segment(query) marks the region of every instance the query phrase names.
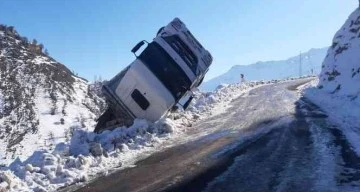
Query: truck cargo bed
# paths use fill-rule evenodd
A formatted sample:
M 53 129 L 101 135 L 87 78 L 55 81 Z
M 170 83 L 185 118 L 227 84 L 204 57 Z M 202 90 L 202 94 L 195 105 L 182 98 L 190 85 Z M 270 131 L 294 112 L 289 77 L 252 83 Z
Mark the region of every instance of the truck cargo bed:
M 117 97 L 115 93 L 116 87 L 118 83 L 122 78 L 125 73 L 126 73 L 127 69 L 125 69 L 120 73 L 113 79 L 105 85 L 103 85 L 102 90 L 103 94 L 105 95 L 108 107 L 106 111 L 98 118 L 97 122 L 98 122 L 96 126 L 94 131 L 96 132 L 100 132 L 104 130 L 111 129 L 109 130 L 116 128 L 116 127 L 127 126 L 131 126 L 135 118 L 135 117 L 131 112 L 121 100 L 119 97 Z

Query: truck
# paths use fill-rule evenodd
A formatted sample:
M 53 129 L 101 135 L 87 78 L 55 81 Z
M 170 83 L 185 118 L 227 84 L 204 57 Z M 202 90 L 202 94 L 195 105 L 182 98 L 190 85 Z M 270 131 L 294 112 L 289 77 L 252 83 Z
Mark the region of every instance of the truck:
M 102 90 L 107 102 L 108 108 L 99 118 L 94 131 L 99 132 L 121 126 L 131 126 L 133 122 L 136 118 L 145 119 L 151 122 L 155 122 L 163 117 L 172 109 L 178 105 L 180 100 L 188 99 L 182 105 L 185 110 L 192 99 L 192 91 L 201 84 L 213 60 L 211 55 L 198 41 L 179 18 L 175 18 L 167 25 L 159 29 L 154 39 L 150 43 L 144 40 L 135 45 L 131 52 L 135 55 L 136 59 L 129 65 L 109 81 L 103 85 Z

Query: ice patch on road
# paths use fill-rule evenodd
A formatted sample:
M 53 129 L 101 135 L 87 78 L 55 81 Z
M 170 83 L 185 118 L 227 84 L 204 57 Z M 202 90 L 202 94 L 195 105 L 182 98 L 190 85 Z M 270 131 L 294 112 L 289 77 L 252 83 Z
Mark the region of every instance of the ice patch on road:
M 224 154 L 236 149 L 240 146 L 248 141 L 255 141 L 259 138 L 274 130 L 275 129 L 279 129 L 285 126 L 286 127 L 290 125 L 294 120 L 295 119 L 291 116 L 284 116 L 275 121 L 270 124 L 264 125 L 260 127 L 258 127 L 255 131 L 244 133 L 241 136 L 238 140 L 239 141 L 234 142 L 218 152 L 212 155 L 214 156 L 211 156 L 215 158 L 223 156 Z
M 314 159 L 316 159 L 319 164 L 314 171 L 316 178 L 315 191 L 329 191 L 329 189 L 336 189 L 336 182 L 334 177 L 337 171 L 336 159 L 334 158 L 338 156 L 338 151 L 332 146 L 330 146 L 331 140 L 328 138 L 332 138 L 329 132 L 321 127 L 320 127 L 313 123 L 309 123 L 310 126 L 311 136 L 314 146 L 314 151 L 312 155 Z

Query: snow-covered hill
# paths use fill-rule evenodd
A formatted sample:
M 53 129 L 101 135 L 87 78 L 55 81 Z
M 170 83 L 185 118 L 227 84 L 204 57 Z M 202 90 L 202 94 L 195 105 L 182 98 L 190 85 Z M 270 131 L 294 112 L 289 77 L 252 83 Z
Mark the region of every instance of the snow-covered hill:
M 323 88 L 327 92 L 336 94 L 341 95 L 345 95 L 353 97 L 356 97 L 360 95 L 360 8 L 357 8 L 349 17 L 348 19 L 338 32 L 335 35 L 332 46 L 329 48 L 328 53 L 324 61 L 322 66 L 322 70 L 320 76 L 319 88 Z
M 105 106 L 104 101 L 90 91 L 88 84 L 85 80 L 76 76 L 67 68 L 50 57 L 42 51 L 44 45 L 38 44 L 34 40 L 31 44 L 26 38 L 19 35 L 14 28 L 0 25 L 0 164 L 5 165 L 17 158 L 24 159 L 30 155 L 36 150 L 49 149 L 53 148 L 54 143 L 69 138 L 69 134 L 73 128 L 80 127 L 92 129 L 95 123 L 94 119 L 99 115 Z
M 323 63 L 321 73 L 318 79 L 312 83 L 313 84 L 303 91 L 305 96 L 321 108 L 329 115 L 328 119 L 338 126 L 344 134 L 351 145 L 356 151 L 358 156 L 360 156 L 360 126 L 360 57 L 360 8 L 357 8 L 349 17 L 345 23 L 335 35 L 332 46 L 329 48 L 328 53 Z
M 236 83 L 240 81 L 240 74 L 244 74 L 246 80 L 263 80 L 280 79 L 290 77 L 294 77 L 299 76 L 300 66 L 300 55 L 297 55 L 286 60 L 276 61 L 257 62 L 257 63 L 249 65 L 236 65 L 232 67 L 229 71 L 221 75 L 203 83 L 200 87 L 203 90 L 210 91 L 215 89 L 219 85 L 224 83 L 229 84 Z M 312 49 L 307 52 L 301 54 L 302 71 L 302 75 L 308 75 L 312 74 L 312 68 L 313 70 L 313 74 L 318 74 L 321 68 L 321 64 L 326 54 L 327 48 L 323 48 L 319 49 Z

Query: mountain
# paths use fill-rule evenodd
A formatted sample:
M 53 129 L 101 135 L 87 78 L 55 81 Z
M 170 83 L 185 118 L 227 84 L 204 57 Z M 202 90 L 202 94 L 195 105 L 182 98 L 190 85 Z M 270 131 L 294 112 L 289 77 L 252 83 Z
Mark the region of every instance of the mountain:
M 237 65 L 233 66 L 230 70 L 223 74 L 219 76 L 209 80 L 203 83 L 199 88 L 203 90 L 210 91 L 214 89 L 219 85 L 224 83 L 226 84 L 235 83 L 240 81 L 240 74 L 244 74 L 246 80 L 262 80 L 281 79 L 283 78 L 299 76 L 300 66 L 300 55 L 297 55 L 286 60 L 274 61 L 258 62 L 253 64 L 247 65 Z M 323 61 L 326 54 L 327 48 L 321 48 L 319 49 L 311 49 L 307 52 L 301 54 L 302 71 L 302 75 L 308 75 L 312 74 L 311 69 L 313 69 L 313 74 L 318 74 L 321 68 L 321 64 Z
M 52 148 L 55 140 L 58 141 L 68 139 L 71 130 L 77 127 L 81 127 L 85 129 L 93 129 L 94 121 L 97 117 L 105 108 L 105 103 L 102 99 L 92 92 L 86 80 L 75 75 L 65 66 L 48 56 L 47 50 L 43 52 L 43 44 L 37 44 L 36 39 L 30 43 L 26 37 L 20 36 L 14 28 L 3 25 L 0 25 L 0 164 L 5 164 L 17 158 L 25 158 L 36 150 L 47 149 Z
M 329 48 L 328 53 L 324 61 L 322 66 L 322 70 L 319 79 L 319 88 L 331 93 L 341 95 L 349 96 L 354 98 L 360 96 L 360 8 L 357 8 L 349 17 L 345 23 L 335 35 L 334 37 L 332 46 Z

